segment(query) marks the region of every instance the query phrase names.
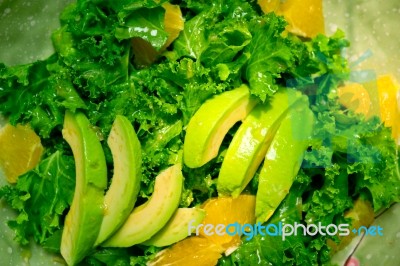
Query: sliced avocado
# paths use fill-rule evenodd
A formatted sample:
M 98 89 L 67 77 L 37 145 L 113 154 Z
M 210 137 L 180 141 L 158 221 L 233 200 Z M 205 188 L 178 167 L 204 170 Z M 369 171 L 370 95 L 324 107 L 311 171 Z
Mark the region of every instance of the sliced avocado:
M 133 127 L 129 120 L 123 116 L 116 116 L 109 136 L 107 141 L 113 155 L 114 167 L 114 172 L 111 184 L 104 198 L 105 211 L 99 235 L 96 241 L 96 246 L 105 240 L 121 226 L 132 211 L 140 188 L 141 162 L 141 146 Z
M 282 89 L 275 94 L 269 104 L 259 104 L 251 112 L 239 128 L 230 144 L 223 161 L 217 183 L 217 187 L 219 195 L 224 196 L 230 196 L 237 197 L 243 190 L 253 177 L 259 166 L 264 158 L 271 141 L 285 114 L 289 107 L 295 102 L 301 99 L 301 93 L 291 89 Z
M 158 232 L 148 240 L 141 244 L 148 245 L 152 245 L 157 247 L 161 247 L 170 245 L 179 241 L 189 236 L 203 220 L 205 217 L 206 212 L 202 209 L 196 208 L 178 208 L 177 210 L 165 226 Z
M 214 97 L 206 101 L 199 109 L 191 119 L 187 127 L 184 143 L 183 154 L 184 163 L 191 168 L 198 168 L 217 156 L 219 149 L 224 137 L 232 126 L 239 121 L 243 120 L 253 108 L 256 105 L 257 101 L 251 97 L 247 86 L 243 85 L 233 90 L 228 91 Z
M 76 168 L 76 185 L 73 200 L 69 211 L 65 220 L 61 243 L 61 253 L 68 265 L 74 265 L 81 261 L 90 251 L 93 247 L 98 235 L 102 221 L 104 212 L 104 191 L 107 185 L 107 173 L 105 157 L 99 140 L 89 121 L 84 114 L 78 112 L 74 114 L 68 111 L 66 111 L 62 133 L 64 138 L 70 146 L 74 156 Z
M 314 123 L 314 116 L 308 105 L 308 100 L 297 103 L 289 109 L 289 111 L 283 120 L 272 141 L 265 158 L 263 166 L 260 172 L 259 179 L 258 189 L 256 197 L 256 212 L 257 221 L 262 222 L 268 220 L 278 206 L 288 193 L 293 181 L 299 170 L 303 159 L 304 153 L 308 146 Z
M 168 168 L 159 174 L 156 178 L 153 194 L 144 207 L 139 206 L 133 210 L 133 211 L 119 230 L 102 244 L 106 247 L 128 247 L 145 241 L 149 239 L 165 226 L 177 209 L 180 201 L 183 182 L 183 178 L 180 164 L 177 164 Z

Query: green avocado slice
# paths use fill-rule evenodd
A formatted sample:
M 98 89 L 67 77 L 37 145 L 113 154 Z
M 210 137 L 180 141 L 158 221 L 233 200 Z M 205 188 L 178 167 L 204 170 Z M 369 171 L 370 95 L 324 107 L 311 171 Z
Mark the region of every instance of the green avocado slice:
M 136 207 L 119 230 L 101 245 L 107 247 L 127 247 L 144 242 L 149 239 L 165 226 L 177 209 L 180 201 L 183 183 L 183 177 L 180 164 L 176 164 L 163 171 L 156 177 L 154 191 L 150 199 L 142 206 Z
M 294 103 L 301 100 L 306 100 L 301 95 L 301 93 L 291 89 L 282 89 L 276 93 L 268 104 L 260 104 L 256 106 L 244 121 L 235 134 L 228 148 L 222 164 L 217 183 L 217 189 L 220 196 L 229 196 L 238 197 L 243 190 L 251 180 L 263 160 L 274 135 L 287 111 Z
M 74 265 L 80 262 L 90 251 L 93 247 L 98 235 L 102 221 L 104 212 L 104 191 L 107 185 L 107 174 L 105 157 L 99 140 L 89 121 L 84 114 L 78 112 L 74 114 L 68 111 L 66 111 L 62 133 L 64 138 L 70 146 L 74 156 L 76 167 L 76 185 L 73 200 L 69 211 L 65 220 L 61 243 L 61 253 L 68 265 Z
M 140 244 L 148 245 L 152 245 L 157 247 L 161 247 L 170 245 L 175 243 L 189 236 L 203 220 L 205 217 L 206 213 L 203 209 L 195 208 L 178 208 L 177 210 L 165 226 L 158 232 L 148 240 Z
M 304 153 L 308 146 L 314 123 L 314 117 L 313 112 L 308 108 L 308 101 L 296 105 L 291 108 L 281 124 L 272 141 L 265 158 L 263 166 L 260 172 L 259 179 L 258 189 L 256 197 L 256 215 L 257 221 L 262 222 L 267 221 L 284 198 L 288 193 L 293 181 L 299 170 L 303 159 Z
M 191 119 L 187 127 L 184 143 L 183 152 L 183 159 L 185 164 L 191 168 L 196 168 L 205 164 L 218 155 L 219 148 L 225 136 L 231 127 L 236 123 L 244 119 L 254 107 L 258 100 L 251 98 L 249 88 L 245 85 L 242 86 L 213 97 L 205 102 L 199 109 Z
M 131 123 L 126 117 L 118 115 L 114 122 L 109 136 L 107 141 L 112 153 L 114 164 L 114 172 L 111 184 L 104 198 L 105 211 L 98 238 L 96 241 L 96 245 L 100 244 L 116 231 L 125 221 L 132 211 L 138 195 L 140 187 L 141 169 L 141 146 L 137 136 Z

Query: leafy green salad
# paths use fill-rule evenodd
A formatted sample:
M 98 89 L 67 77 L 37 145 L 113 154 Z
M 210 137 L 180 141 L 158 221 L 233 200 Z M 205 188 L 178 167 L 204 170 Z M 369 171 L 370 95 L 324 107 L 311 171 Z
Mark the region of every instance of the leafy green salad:
M 235 0 L 197 1 L 132 0 L 114 1 L 78 0 L 65 8 L 60 17 L 60 28 L 51 34 L 55 53 L 46 59 L 23 65 L 9 66 L 0 63 L 0 112 L 12 125 L 29 124 L 39 137 L 44 148 L 40 163 L 33 169 L 18 177 L 17 184 L 0 187 L 0 198 L 18 213 L 16 219 L 8 221 L 18 243 L 26 246 L 33 240 L 47 251 L 61 256 L 65 231 L 86 229 L 75 234 L 77 239 L 91 239 L 84 253 L 76 243 L 67 244 L 79 254 L 66 263 L 84 265 L 148 265 L 167 245 L 157 245 L 145 238 L 130 245 L 110 245 L 119 242 L 117 233 L 110 240 L 98 239 L 101 221 L 86 220 L 97 215 L 89 206 L 97 201 L 77 203 L 71 208 L 77 192 L 105 194 L 115 176 L 129 174 L 131 179 L 124 191 L 113 196 L 135 194 L 129 201 L 130 207 L 120 225 L 135 206 L 134 214 L 155 203 L 154 197 L 164 189 L 178 196 L 168 199 L 176 205 L 172 210 L 198 209 L 211 198 L 244 194 L 257 195 L 256 205 L 267 197 L 275 199 L 275 203 L 256 209 L 256 219 L 262 223 L 311 224 L 353 224 L 352 212 L 371 218 L 400 200 L 399 148 L 391 136 L 391 129 L 384 126 L 379 116 L 366 117 L 340 104 L 337 88 L 349 80 L 350 68 L 342 52 L 350 45 L 340 29 L 330 37 L 320 34 L 312 38 L 300 37 L 284 30 L 288 22 L 274 13 L 264 14 L 256 1 Z M 299 235 L 282 241 L 281 237 L 256 235 L 249 240 L 242 238 L 240 245 L 219 258 L 218 265 L 329 265 L 332 255 L 349 241 L 337 235 L 318 234 L 313 236 Z M 237 136 L 247 136 L 240 125 L 266 126 L 271 121 L 268 135 L 251 157 L 252 166 L 242 179 L 235 181 L 236 168 L 229 169 L 229 158 L 233 158 Z M 278 183 L 289 182 L 283 194 L 275 197 L 264 183 L 267 175 L 261 163 L 264 157 L 270 168 L 281 169 L 290 166 L 292 177 L 279 177 Z M 166 17 L 171 10 L 181 14 L 183 26 L 174 37 Z M 291 126 L 298 129 L 303 140 L 295 145 L 296 137 L 289 141 Z M 139 227 L 140 221 L 130 224 L 140 231 L 153 230 L 155 235 L 161 228 Z M 283 152 L 283 156 L 271 155 L 266 143 Z M 68 218 L 69 213 L 82 211 L 87 218 Z M 372 213 L 359 206 L 359 201 L 371 207 Z M 79 177 L 84 181 L 94 188 L 81 187 Z M 159 212 L 172 212 L 169 208 L 162 207 Z M 123 166 L 122 160 L 128 160 L 131 166 Z M 83 220 L 86 226 L 72 223 Z M 209 156 L 196 158 L 201 153 Z M 210 126 L 201 128 L 202 123 Z

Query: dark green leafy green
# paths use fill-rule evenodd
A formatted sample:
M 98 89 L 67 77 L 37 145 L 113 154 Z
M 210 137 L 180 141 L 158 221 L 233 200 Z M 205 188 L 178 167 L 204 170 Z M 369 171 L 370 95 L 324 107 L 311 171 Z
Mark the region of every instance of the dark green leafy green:
M 51 77 L 51 64 L 55 61 L 56 57 L 52 57 L 45 61 L 40 61 L 30 64 L 8 68 L 0 64 L 0 113 L 10 118 L 11 124 L 22 123 L 30 123 L 32 127 L 41 137 L 48 138 L 55 127 L 60 126 L 63 120 L 63 107 L 68 107 L 72 110 L 79 108 L 85 108 L 85 104 L 71 84 L 61 79 L 55 77 Z
M 63 226 L 63 218 L 72 201 L 75 187 L 75 170 L 73 157 L 63 155 L 59 152 L 56 152 L 47 158 L 41 161 L 39 165 L 33 170 L 19 177 L 16 186 L 5 186 L 0 189 L 0 198 L 4 198 L 9 205 L 19 213 L 16 220 L 9 221 L 9 225 L 16 233 L 15 239 L 20 243 L 25 245 L 29 243 L 30 237 L 34 238 L 36 242 L 42 244 Z
M 257 14 L 255 10 L 245 1 L 237 0 L 228 2 L 220 0 L 218 1 L 213 1 L 212 4 L 188 1 L 188 5 L 196 14 L 192 17 L 188 17 L 185 27 L 178 39 L 173 44 L 175 56 L 179 58 L 184 56 L 199 60 L 206 66 L 212 68 L 219 63 L 226 63 L 231 62 L 240 51 L 249 44 L 251 37 L 249 29 L 249 21 L 256 18 Z
M 238 21 L 226 20 L 216 25 L 214 30 L 208 35 L 208 46 L 206 47 L 201 55 L 201 60 L 205 66 L 213 67 L 217 64 L 222 63 L 227 63 L 231 62 L 240 51 L 249 44 L 252 37 L 248 28 L 244 21 Z
M 114 248 L 102 248 L 97 251 L 94 252 L 88 256 L 82 264 L 84 265 L 97 266 L 107 265 L 118 266 L 129 266 L 130 264 L 130 254 L 128 249 Z
M 372 200 L 375 212 L 388 207 L 392 202 L 400 200 L 399 169 L 397 146 L 390 135 L 390 129 L 384 127 L 377 117 L 364 122 L 362 117 L 348 110 L 343 110 L 336 100 L 328 97 L 328 103 L 329 109 L 321 105 L 314 107 L 318 115 L 317 123 L 312 148 L 305 156 L 304 165 L 312 176 L 325 175 L 325 182 L 332 182 L 341 176 L 346 176 L 347 180 L 345 184 L 350 188 L 345 194 L 353 198 L 360 195 Z M 333 190 L 327 190 L 331 199 L 340 200 L 345 200 L 345 196 L 338 194 Z M 315 204 L 320 204 L 324 208 L 330 205 L 318 199 L 321 195 L 312 200 Z M 317 215 L 325 216 L 328 209 L 321 209 Z M 347 205 L 336 202 L 334 206 L 343 209 Z
M 157 51 L 161 49 L 165 43 L 168 37 L 168 33 L 164 30 L 164 22 L 165 10 L 161 7 L 150 8 L 152 9 L 145 8 L 139 9 L 132 12 L 126 17 L 123 20 L 122 24 L 116 28 L 115 35 L 118 40 L 130 39 L 134 37 L 142 38 L 144 40 L 150 43 Z
M 256 95 L 263 101 L 274 94 L 279 89 L 276 83 L 276 79 L 280 78 L 282 73 L 284 72 L 295 63 L 294 53 L 299 52 L 293 49 L 292 45 L 289 39 L 282 36 L 282 32 L 283 32 L 287 23 L 282 17 L 278 17 L 272 13 L 269 13 L 262 21 L 252 23 L 251 33 L 253 37 L 250 43 L 246 48 L 244 53 L 249 53 L 250 57 L 246 67 L 245 76 L 249 83 L 252 94 Z
M 137 10 L 143 8 L 149 8 L 149 9 L 153 8 L 158 7 L 164 3 L 168 1 L 164 0 L 141 0 L 137 1 L 133 0 L 120 0 L 118 1 L 110 1 L 110 5 L 119 15 L 119 17 L 123 17 L 130 13 L 132 11 Z
M 205 11 L 190 19 L 185 24 L 184 30 L 173 44 L 174 50 L 177 57 L 188 56 L 197 60 L 207 45 L 207 42 L 205 34 L 206 29 L 206 25 L 209 25 L 213 23 L 213 14 Z
M 349 46 L 349 42 L 346 40 L 343 32 L 339 30 L 330 37 L 323 35 L 318 35 L 313 39 L 304 43 L 304 49 L 293 49 L 298 52 L 297 56 L 299 61 L 296 65 L 292 66 L 289 71 L 291 74 L 292 78 L 286 80 L 286 86 L 292 86 L 304 91 L 309 97 L 313 104 L 325 106 L 327 108 L 328 96 L 331 89 L 336 88 L 344 80 L 348 80 L 350 72 L 347 61 L 342 55 L 343 50 Z

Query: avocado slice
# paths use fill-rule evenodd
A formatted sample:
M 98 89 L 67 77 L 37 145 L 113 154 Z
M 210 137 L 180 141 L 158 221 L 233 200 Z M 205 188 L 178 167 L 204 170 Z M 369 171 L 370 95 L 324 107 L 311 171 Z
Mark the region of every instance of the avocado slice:
M 256 197 L 256 212 L 257 221 L 262 222 L 268 220 L 278 206 L 288 193 L 293 181 L 299 170 L 303 159 L 304 154 L 308 146 L 314 123 L 314 117 L 313 112 L 308 108 L 308 100 L 297 103 L 291 108 L 283 120 L 272 141 L 265 158 L 263 166 L 260 172 L 259 179 L 258 189 Z
M 178 208 L 177 210 L 165 226 L 158 232 L 148 240 L 140 244 L 148 245 L 152 245 L 157 247 L 161 247 L 170 245 L 182 240 L 187 237 L 194 232 L 197 226 L 202 222 L 205 217 L 206 213 L 203 209 L 195 208 Z
M 140 188 L 141 168 L 141 148 L 140 143 L 132 125 L 126 117 L 117 115 L 112 127 L 107 141 L 112 153 L 114 164 L 114 172 L 111 184 L 105 196 L 104 201 L 105 208 L 104 216 L 96 243 L 96 246 L 105 240 L 123 224 L 132 211 Z
M 76 168 L 76 185 L 73 200 L 69 211 L 65 220 L 61 243 L 61 253 L 68 265 L 75 265 L 83 259 L 93 247 L 98 235 L 102 221 L 104 212 L 104 191 L 107 185 L 107 173 L 105 157 L 99 140 L 89 121 L 84 114 L 79 112 L 73 113 L 66 111 L 62 133 L 64 138 L 70 146 L 74 156 Z
M 301 93 L 291 89 L 282 89 L 275 94 L 269 104 L 260 104 L 255 107 L 244 121 L 235 134 L 229 146 L 223 161 L 217 182 L 217 189 L 220 196 L 230 196 L 237 197 L 243 190 L 253 177 L 259 166 L 264 158 L 271 141 L 274 135 L 289 107 L 295 102 L 301 99 Z
M 106 247 L 128 247 L 145 241 L 149 239 L 165 226 L 177 209 L 180 201 L 183 182 L 183 178 L 180 164 L 176 164 L 163 171 L 156 177 L 154 191 L 150 199 L 145 203 L 145 206 L 140 206 L 134 209 L 133 211 L 119 230 L 102 244 Z
M 205 164 L 217 156 L 219 149 L 224 137 L 232 126 L 246 117 L 256 104 L 257 100 L 252 98 L 246 85 L 241 86 L 213 97 L 205 102 L 199 109 L 191 119 L 187 127 L 184 143 L 183 152 L 183 159 L 185 164 L 191 168 L 196 168 Z

